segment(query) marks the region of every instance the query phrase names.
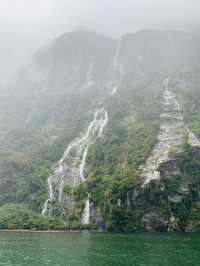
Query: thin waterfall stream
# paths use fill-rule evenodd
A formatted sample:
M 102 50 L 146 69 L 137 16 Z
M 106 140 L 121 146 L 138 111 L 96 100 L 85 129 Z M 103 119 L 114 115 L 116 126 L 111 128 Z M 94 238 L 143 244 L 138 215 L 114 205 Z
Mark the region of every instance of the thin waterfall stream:
M 61 205 L 63 205 L 65 200 L 63 191 L 66 184 L 75 187 L 85 181 L 85 172 L 87 156 L 89 147 L 99 138 L 102 136 L 105 127 L 108 121 L 108 111 L 103 107 L 95 110 L 93 119 L 88 126 L 85 134 L 81 137 L 75 139 L 69 144 L 62 157 L 57 163 L 52 172 L 54 172 L 47 178 L 48 188 L 48 197 L 44 203 L 42 211 L 42 215 L 51 215 L 53 201 L 57 202 Z M 121 44 L 120 40 L 116 49 L 116 53 L 114 57 L 113 63 L 114 75 L 114 81 L 111 88 L 110 96 L 114 96 L 119 88 L 121 81 L 121 69 L 119 72 L 119 60 Z M 84 224 L 90 224 L 90 194 L 88 193 L 84 208 L 81 222 Z
M 113 85 L 112 89 L 110 93 L 110 96 L 114 96 L 117 92 L 120 86 L 122 77 L 122 72 L 123 72 L 120 66 L 120 57 L 121 43 L 121 39 L 119 39 L 117 46 L 116 53 L 114 57 L 113 63 L 114 75 L 114 87 Z
M 90 123 L 85 134 L 81 137 L 76 139 L 69 144 L 67 148 L 62 157 L 57 164 L 57 165 L 53 170 L 53 174 L 47 179 L 48 183 L 48 198 L 43 206 L 42 215 L 50 215 L 52 206 L 52 200 L 57 200 L 60 205 L 62 205 L 64 201 L 63 191 L 65 184 L 69 184 L 74 187 L 81 183 L 85 181 L 84 171 L 85 171 L 86 160 L 89 146 L 95 142 L 97 138 L 101 137 L 104 129 L 108 121 L 108 113 L 104 108 L 100 108 L 95 111 L 94 118 Z M 87 212 L 85 215 L 87 219 L 82 219 L 84 222 L 84 224 L 88 223 L 89 203 L 89 195 L 86 201 Z

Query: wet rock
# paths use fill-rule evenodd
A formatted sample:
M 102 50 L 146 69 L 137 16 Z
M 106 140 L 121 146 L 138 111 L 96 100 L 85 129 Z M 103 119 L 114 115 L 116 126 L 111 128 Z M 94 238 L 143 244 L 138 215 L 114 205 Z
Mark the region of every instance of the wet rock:
M 99 208 L 95 208 L 91 203 L 90 216 L 90 222 L 93 226 L 94 224 L 97 230 L 101 230 L 104 229 L 104 222 L 103 218 L 101 214 L 101 212 Z
M 180 231 L 180 230 L 177 219 L 172 215 L 171 216 L 168 223 L 168 232 L 175 232 Z
M 181 195 L 175 194 L 177 195 L 169 196 L 168 195 L 168 200 L 169 202 L 176 203 L 176 204 L 181 203 L 183 199 Z
M 178 191 L 179 193 L 185 195 L 189 193 L 190 191 L 188 183 L 184 182 L 185 183 L 182 183 L 179 190 Z
M 191 222 L 186 226 L 185 231 L 186 232 L 188 233 L 195 232 L 194 224 Z
M 175 157 L 183 152 L 183 148 L 182 141 L 184 136 L 187 132 L 185 125 L 184 125 L 182 116 L 180 111 L 180 107 L 177 101 L 174 93 L 170 91 L 168 87 L 170 82 L 166 79 L 163 84 L 164 88 L 162 103 L 163 110 L 161 114 L 161 123 L 157 138 L 157 143 L 152 152 L 150 156 L 143 167 L 141 176 L 143 180 L 143 187 L 153 180 L 160 180 L 161 176 L 160 169 L 161 165 L 170 162 L 170 165 L 174 164 L 173 168 L 176 169 L 176 160 L 174 160 L 174 156 Z
M 162 218 L 160 214 L 159 213 L 155 211 L 152 211 L 144 215 L 143 220 L 143 222 L 147 231 L 155 231 L 166 232 L 168 229 L 168 222 Z

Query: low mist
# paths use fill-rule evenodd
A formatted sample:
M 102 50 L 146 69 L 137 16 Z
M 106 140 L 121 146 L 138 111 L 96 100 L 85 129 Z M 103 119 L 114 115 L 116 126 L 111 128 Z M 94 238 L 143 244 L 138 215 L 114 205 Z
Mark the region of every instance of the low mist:
M 66 32 L 74 30 L 81 26 L 84 26 L 91 29 L 115 37 L 119 37 L 122 33 L 134 32 L 147 28 L 191 30 L 198 28 L 200 8 L 200 2 L 196 0 L 139 0 L 116 0 L 104 0 L 100 1 L 96 0 L 35 0 L 0 0 L 1 7 L 0 12 L 0 34 L 1 38 L 0 47 L 0 68 L 1 82 L 7 81 L 14 77 L 19 70 L 28 62 L 33 54 L 41 47 L 45 45 L 54 38 Z

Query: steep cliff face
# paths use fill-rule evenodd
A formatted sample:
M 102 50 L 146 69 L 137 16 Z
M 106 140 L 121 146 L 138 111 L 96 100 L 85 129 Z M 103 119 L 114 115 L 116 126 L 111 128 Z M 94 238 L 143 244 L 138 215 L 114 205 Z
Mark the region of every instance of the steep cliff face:
M 117 40 L 88 31 L 79 31 L 65 34 L 54 41 L 35 55 L 27 68 L 24 69 L 13 83 L 0 97 L 0 128 L 2 133 L 0 139 L 0 203 L 13 202 L 25 202 L 36 211 L 44 215 L 62 218 L 69 225 L 78 226 L 82 223 L 115 230 L 173 230 L 180 229 L 181 214 L 176 213 L 178 207 L 185 204 L 187 197 L 191 196 L 196 182 L 188 162 L 191 155 L 194 160 L 194 169 L 198 169 L 199 134 L 195 128 L 190 125 L 182 95 L 176 84 L 180 84 L 180 77 L 173 78 L 175 71 L 192 57 L 197 45 L 195 38 L 185 33 L 180 32 L 158 31 L 151 30 L 132 34 L 128 34 Z M 193 198 L 190 207 L 194 209 Z
M 146 163 L 143 168 L 144 186 L 152 180 L 160 180 L 160 175 L 158 170 L 161 164 L 174 159 L 174 156 L 178 154 L 182 154 L 184 150 L 184 138 L 186 138 L 189 145 L 200 148 L 200 142 L 193 132 L 189 129 L 185 123 L 184 123 L 180 105 L 177 100 L 175 95 L 169 88 L 169 79 L 165 79 L 163 84 L 164 88 L 163 93 L 162 107 L 160 127 L 157 137 L 157 141 L 156 145 Z
M 163 96 L 160 128 L 157 137 L 157 142 L 150 156 L 142 168 L 142 191 L 140 191 L 140 198 L 142 218 L 144 228 L 149 231 L 193 231 L 198 230 L 198 217 L 191 213 L 193 207 L 197 215 L 199 211 L 198 206 L 199 199 L 198 192 L 198 185 L 194 179 L 198 178 L 197 172 L 199 168 L 199 163 L 200 141 L 190 129 L 186 125 L 183 118 L 181 108 L 176 98 L 177 97 L 169 88 L 171 85 L 167 78 L 164 82 Z M 188 160 L 193 161 L 188 165 Z M 133 203 L 137 206 L 137 200 Z
M 115 80 L 116 74 L 114 70 L 116 66 L 117 42 L 111 39 L 92 32 L 81 31 L 66 34 L 55 40 L 36 54 L 28 66 L 24 69 L 13 83 L 1 96 L 1 114 L 0 118 L 1 122 L 1 161 L 2 165 L 1 170 L 1 200 L 2 204 L 7 201 L 24 201 L 25 198 L 33 202 L 34 208 L 39 210 L 46 193 L 46 188 L 45 181 L 52 168 L 52 165 L 61 158 L 64 151 L 71 142 L 85 133 L 89 124 L 92 120 L 96 109 L 101 109 L 104 98 L 108 97 L 116 88 L 116 84 Z

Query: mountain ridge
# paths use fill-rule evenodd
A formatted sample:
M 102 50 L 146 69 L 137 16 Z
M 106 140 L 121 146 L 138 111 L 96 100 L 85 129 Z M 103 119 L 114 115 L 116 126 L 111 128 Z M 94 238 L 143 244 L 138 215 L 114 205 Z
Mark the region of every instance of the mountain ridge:
M 78 31 L 62 35 L 38 52 L 26 69 L 22 71 L 5 95 L 1 95 L 1 107 L 0 124 L 2 135 L 0 139 L 1 150 L 0 155 L 1 196 L 0 205 L 12 202 L 21 204 L 25 203 L 40 214 L 46 200 L 51 207 L 50 216 L 65 222 L 70 227 L 80 227 L 84 214 L 91 226 L 101 227 L 112 230 L 132 231 L 137 230 L 185 230 L 189 224 L 183 226 L 183 220 L 177 210 L 180 204 L 185 205 L 185 199 L 191 195 L 192 190 L 188 189 L 188 195 L 179 193 L 179 188 L 185 181 L 185 171 L 195 184 L 190 168 L 184 169 L 183 161 L 187 161 L 189 156 L 198 157 L 198 152 L 188 145 L 188 139 L 184 132 L 183 151 L 181 156 L 174 155 L 175 164 L 170 171 L 170 162 L 161 165 L 161 180 L 152 180 L 145 188 L 141 188 L 140 169 L 147 160 L 156 144 L 161 120 L 160 115 L 162 111 L 163 79 L 169 77 L 170 88 L 180 101 L 183 118 L 188 126 L 187 109 L 188 103 L 183 103 L 183 91 L 179 90 L 184 84 L 180 70 L 191 60 L 191 67 L 194 63 L 192 59 L 198 43 L 190 34 L 173 31 L 146 30 L 133 34 L 126 34 L 117 40 L 89 31 Z M 100 138 L 95 138 L 96 131 L 93 132 L 95 141 L 91 141 L 87 133 L 93 123 L 94 115 L 98 110 L 105 110 L 109 116 Z M 78 151 L 71 150 L 69 157 L 62 157 L 67 148 L 79 139 Z M 80 171 L 79 166 L 85 181 L 74 186 L 68 180 L 79 178 Z M 56 198 L 59 190 L 62 182 L 62 201 Z M 63 181 L 49 183 L 52 176 Z M 173 198 L 181 196 L 181 202 L 173 202 Z M 94 124 L 97 129 L 101 121 L 99 117 Z M 78 166 L 73 166 L 73 158 L 77 158 Z M 199 168 L 195 158 L 194 169 Z M 51 184 L 55 184 L 55 191 L 52 192 Z M 191 207 L 197 203 L 192 199 Z M 196 224 L 195 219 L 187 221 Z M 176 222 L 171 223 L 173 216 Z M 158 224 L 154 221 L 157 216 Z M 166 188 L 163 193 L 162 186 Z M 85 144 L 81 144 L 84 138 Z

